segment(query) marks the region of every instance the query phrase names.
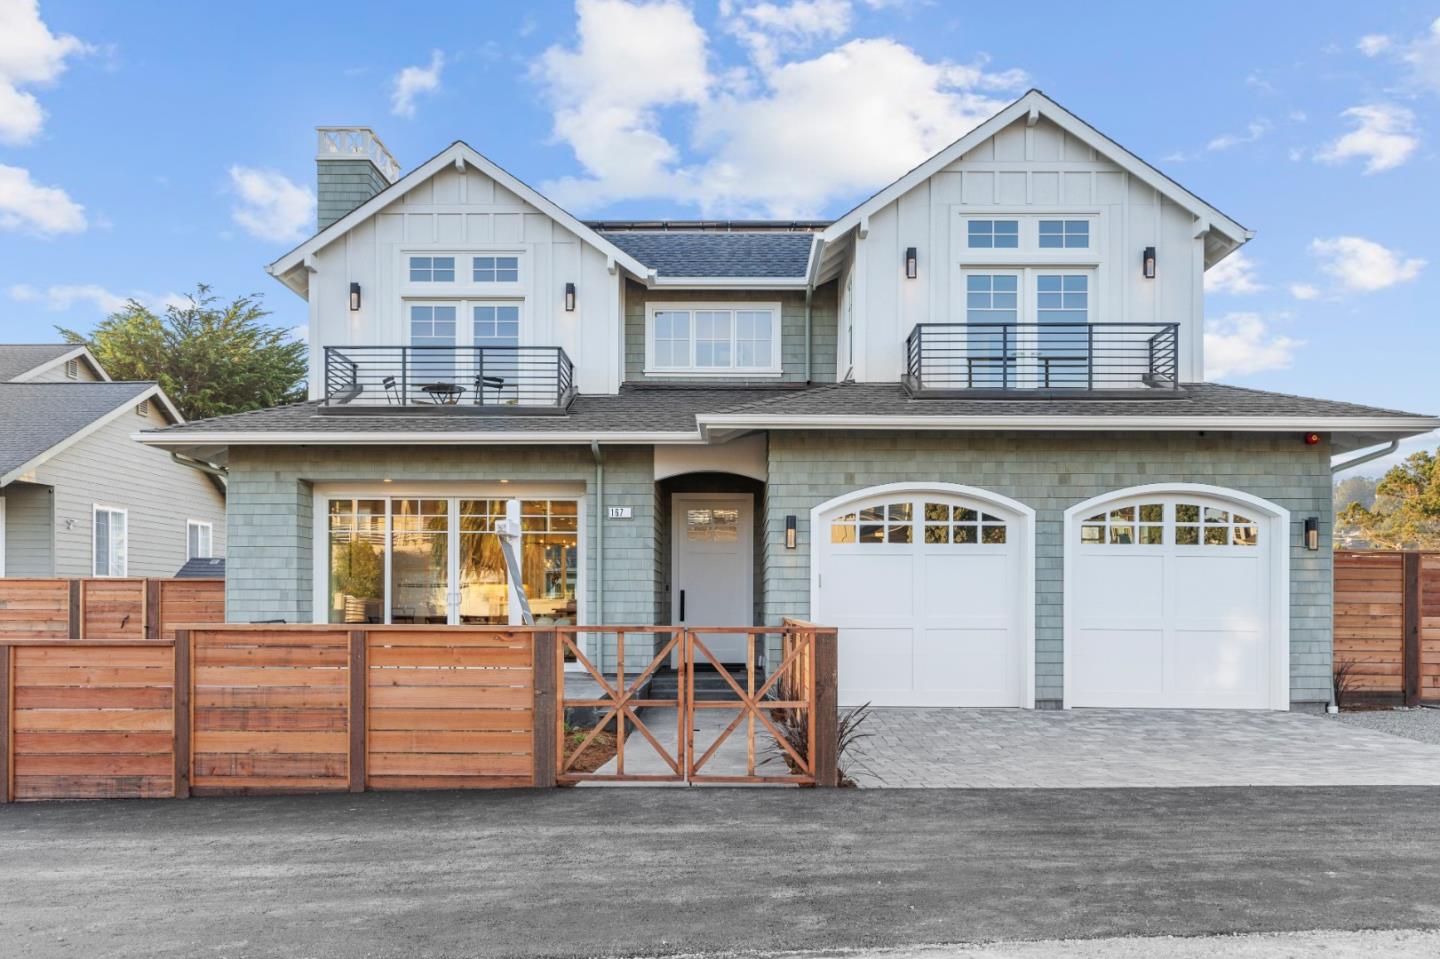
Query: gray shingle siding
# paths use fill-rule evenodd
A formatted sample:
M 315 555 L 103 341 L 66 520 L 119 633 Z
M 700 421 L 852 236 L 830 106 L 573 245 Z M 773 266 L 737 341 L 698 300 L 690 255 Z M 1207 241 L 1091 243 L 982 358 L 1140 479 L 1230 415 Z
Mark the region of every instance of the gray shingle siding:
M 814 432 L 771 433 L 766 511 L 765 622 L 809 614 L 809 509 L 833 497 L 883 483 L 939 481 L 976 486 L 1014 498 L 1036 509 L 1037 579 L 1036 699 L 1059 700 L 1062 694 L 1063 510 L 1102 493 L 1147 483 L 1192 482 L 1242 490 L 1291 510 L 1291 699 L 1296 702 L 1323 702 L 1329 699 L 1332 624 L 1331 547 L 1332 512 L 1328 446 L 1306 447 L 1291 435 L 1235 434 L 969 434 L 934 432 Z M 1321 518 L 1321 550 L 1303 550 L 1300 530 L 1305 516 Z M 784 516 L 797 515 L 799 549 L 783 549 Z
M 389 186 L 388 182 L 376 167 L 367 159 L 335 160 L 317 160 L 317 230 L 323 230 Z
M 781 303 L 781 380 L 785 382 L 805 382 L 805 299 L 803 293 L 792 291 L 679 291 L 647 288 L 630 280 L 625 287 L 625 381 L 630 382 L 687 382 L 682 376 L 649 377 L 645 375 L 646 305 L 652 302 L 692 302 Z M 813 294 L 811 304 L 811 382 L 834 383 L 838 313 L 837 284 L 832 282 L 819 287 Z M 714 383 L 718 379 L 728 383 L 775 383 L 775 378 L 738 377 L 696 377 L 696 383 Z

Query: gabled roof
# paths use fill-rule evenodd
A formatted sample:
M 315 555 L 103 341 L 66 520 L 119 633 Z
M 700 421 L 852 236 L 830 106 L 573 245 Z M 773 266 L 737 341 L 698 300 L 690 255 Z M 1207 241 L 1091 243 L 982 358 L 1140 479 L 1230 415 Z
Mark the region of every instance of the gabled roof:
M 37 383 L 0 383 L 0 487 L 5 486 L 137 405 L 142 400 L 156 400 L 176 424 L 185 422 L 157 384 L 149 382 L 67 382 Z
M 676 231 L 602 230 L 599 234 L 631 255 L 664 279 L 695 278 L 711 279 L 722 278 L 790 279 L 804 285 L 814 234 L 809 232 L 694 232 Z
M 822 233 L 822 242 L 830 244 L 866 221 L 873 214 L 957 160 L 1011 124 L 1023 118 L 1032 123 L 1042 116 L 1105 156 L 1109 160 L 1177 204 L 1189 210 L 1212 230 L 1217 231 L 1230 241 L 1222 257 L 1254 236 L 1252 232 L 1092 126 L 1069 111 L 1038 89 L 1032 89 L 990 118 L 835 221 Z
M 84 344 L 67 343 L 63 344 L 0 344 L 0 382 L 19 382 L 31 379 L 48 369 L 68 360 L 78 358 L 83 359 L 102 380 L 109 381 L 110 377 Z
M 648 275 L 646 267 L 581 221 L 462 141 L 457 141 L 389 186 L 360 206 L 302 243 L 269 265 L 267 271 L 302 295 L 308 295 L 308 275 L 296 272 L 309 257 L 362 222 L 404 197 L 410 190 L 450 165 L 462 170 L 466 166 L 474 167 L 545 214 L 581 239 L 603 252 L 618 265 L 641 277 Z

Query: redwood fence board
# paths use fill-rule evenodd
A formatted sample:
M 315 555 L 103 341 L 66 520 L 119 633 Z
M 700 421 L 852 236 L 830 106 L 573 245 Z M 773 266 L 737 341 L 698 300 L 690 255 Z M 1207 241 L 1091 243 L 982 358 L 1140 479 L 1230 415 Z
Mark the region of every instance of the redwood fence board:
M 0 579 L 0 639 L 111 639 L 174 638 L 177 627 L 189 624 L 224 623 L 224 580 L 214 579 L 144 579 L 140 578 L 32 579 Z
M 1369 699 L 1402 701 L 1411 705 L 1424 701 L 1440 701 L 1440 553 L 1359 551 L 1339 551 L 1334 556 L 1334 657 L 1336 664 L 1352 662 L 1350 678 L 1353 694 Z

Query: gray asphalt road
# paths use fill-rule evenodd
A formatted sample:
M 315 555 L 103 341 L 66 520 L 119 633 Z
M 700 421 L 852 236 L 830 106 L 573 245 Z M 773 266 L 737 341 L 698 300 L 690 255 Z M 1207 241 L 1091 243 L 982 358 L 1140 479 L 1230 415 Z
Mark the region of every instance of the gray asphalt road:
M 0 809 L 0 952 L 17 956 L 555 956 L 899 946 L 928 943 L 1322 929 L 1440 928 L 1440 804 L 1433 788 L 1376 788 L 1018 791 L 573 790 L 22 805 Z

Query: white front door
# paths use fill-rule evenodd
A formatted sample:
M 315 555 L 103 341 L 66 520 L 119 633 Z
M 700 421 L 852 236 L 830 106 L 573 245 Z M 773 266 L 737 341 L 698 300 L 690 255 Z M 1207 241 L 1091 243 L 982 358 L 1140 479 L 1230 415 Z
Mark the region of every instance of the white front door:
M 673 494 L 672 499 L 672 614 L 676 624 L 692 627 L 735 626 L 753 624 L 753 500 L 749 494 Z M 747 634 L 706 634 L 699 635 L 706 648 L 723 662 L 745 663 Z M 700 656 L 696 664 L 703 665 L 709 661 Z
M 1072 553 L 1065 581 L 1066 620 L 1066 706 L 1169 708 L 1270 708 L 1276 705 L 1276 675 L 1286 668 L 1283 639 L 1275 627 L 1276 604 L 1286 600 L 1275 588 L 1276 564 L 1284 549 L 1284 526 L 1251 505 L 1193 492 L 1156 491 L 1083 509 L 1072 520 L 1067 542 Z
M 820 511 L 815 523 L 813 619 L 838 628 L 839 702 L 844 707 L 869 702 L 877 706 L 1025 706 L 1030 702 L 1026 646 L 1034 616 L 1033 589 L 1027 574 L 1031 516 L 961 493 L 938 488 L 931 490 L 902 489 L 856 498 Z

